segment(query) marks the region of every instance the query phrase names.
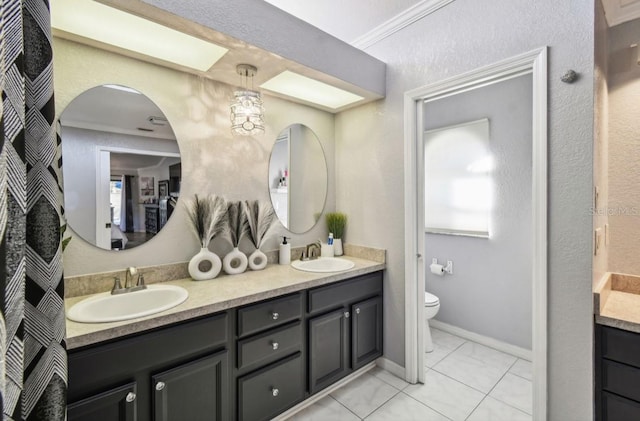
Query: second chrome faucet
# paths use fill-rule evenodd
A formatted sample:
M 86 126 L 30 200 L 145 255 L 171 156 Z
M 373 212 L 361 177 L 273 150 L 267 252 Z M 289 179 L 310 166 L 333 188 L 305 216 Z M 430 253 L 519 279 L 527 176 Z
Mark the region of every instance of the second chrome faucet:
M 125 284 L 123 288 L 119 277 L 114 277 L 114 284 L 110 294 L 114 295 L 142 290 L 147 288 L 145 284 L 144 277 L 142 274 L 138 274 L 136 267 L 130 267 L 126 269 L 125 276 Z M 137 274 L 137 280 L 134 286 L 133 279 Z

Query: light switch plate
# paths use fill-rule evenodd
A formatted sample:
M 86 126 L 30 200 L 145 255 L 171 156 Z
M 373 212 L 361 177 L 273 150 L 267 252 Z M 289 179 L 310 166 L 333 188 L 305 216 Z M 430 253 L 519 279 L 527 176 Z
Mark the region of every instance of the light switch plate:
M 609 227 L 608 223 L 604 225 L 604 242 L 605 246 L 608 246 L 610 241 L 609 234 Z
M 594 232 L 594 255 L 598 255 L 599 249 L 600 251 L 601 241 L 601 237 L 602 237 L 601 233 L 602 229 L 601 228 L 597 228 Z

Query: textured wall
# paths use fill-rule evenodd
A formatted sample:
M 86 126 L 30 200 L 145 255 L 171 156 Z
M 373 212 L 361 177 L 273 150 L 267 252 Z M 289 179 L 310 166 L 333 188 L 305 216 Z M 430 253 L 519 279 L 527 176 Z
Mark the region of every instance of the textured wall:
M 532 136 L 532 76 L 525 75 L 471 91 L 429 102 L 424 105 L 424 129 L 428 130 L 485 118 L 489 118 L 489 149 L 495 161 L 495 170 L 492 174 L 493 184 L 493 204 L 490 216 L 490 238 L 477 238 L 453 235 L 425 234 L 425 260 L 428 265 L 435 256 L 441 264 L 451 259 L 454 264 L 454 274 L 442 276 L 433 275 L 426 267 L 425 289 L 439 297 L 441 305 L 436 319 L 446 323 L 530 350 L 532 329 Z M 427 178 L 426 189 L 431 187 Z
M 640 18 L 609 29 L 609 61 L 608 65 L 609 103 L 609 220 L 611 228 L 609 258 L 609 271 L 640 275 L 640 260 L 637 255 L 640 248 L 640 176 L 640 116 L 640 67 L 637 63 L 637 47 L 631 48 L 631 44 L 640 43 Z
M 403 95 L 406 91 L 543 46 L 549 45 L 549 86 L 548 90 L 549 132 L 549 265 L 548 274 L 549 416 L 549 420 L 582 421 L 592 419 L 592 355 L 591 240 L 592 218 L 590 214 L 593 160 L 593 43 L 594 3 L 589 1 L 525 0 L 456 1 L 371 47 L 366 51 L 387 63 L 387 96 L 384 100 L 342 113 L 336 119 L 337 207 L 349 215 L 348 241 L 387 249 L 387 270 L 385 276 L 385 355 L 398 364 L 404 365 L 404 228 Z M 583 77 L 572 85 L 562 83 L 559 78 L 568 69 L 575 69 Z
M 593 148 L 594 160 L 593 184 L 599 191 L 597 202 L 593 204 L 593 228 L 602 230 L 599 250 L 593 259 L 593 286 L 600 280 L 607 270 L 610 246 L 605 243 L 605 225 L 610 221 L 607 214 L 609 190 L 608 158 L 609 150 L 609 103 L 607 79 L 608 67 L 608 26 L 606 22 L 604 11 L 601 1 L 595 1 L 595 26 L 594 109 L 594 144 Z
M 314 130 L 321 142 L 327 158 L 329 185 L 326 209 L 334 209 L 334 115 L 272 97 L 265 97 L 266 119 L 266 134 L 255 137 L 231 136 L 229 124 L 229 101 L 232 95 L 233 87 L 57 38 L 54 38 L 54 69 L 56 97 L 56 110 L 57 116 L 74 97 L 88 89 L 104 83 L 116 83 L 133 87 L 144 93 L 163 110 L 175 132 L 183 159 L 183 179 L 181 195 L 188 198 L 196 194 L 218 193 L 231 200 L 250 199 L 269 200 L 268 183 L 268 165 L 271 148 L 278 133 L 290 124 L 302 123 Z M 65 275 L 69 276 L 123 269 L 129 266 L 144 266 L 187 261 L 199 250 L 198 242 L 187 225 L 184 204 L 181 199 L 175 213 L 161 232 L 145 246 L 122 252 L 112 252 L 98 249 L 89 245 L 76 236 L 70 243 L 64 254 Z M 306 244 L 326 236 L 323 221 L 304 235 L 290 235 L 294 246 Z M 266 250 L 277 249 L 277 234 L 287 232 L 278 224 L 270 240 L 262 247 Z M 224 241 L 216 240 L 211 247 L 215 251 L 222 255 L 232 248 Z

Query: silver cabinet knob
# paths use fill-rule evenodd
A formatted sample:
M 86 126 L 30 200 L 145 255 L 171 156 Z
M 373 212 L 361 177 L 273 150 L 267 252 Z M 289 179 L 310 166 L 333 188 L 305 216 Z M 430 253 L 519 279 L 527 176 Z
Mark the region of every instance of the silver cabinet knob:
M 272 349 L 274 350 L 278 350 L 279 348 L 279 343 L 277 342 L 272 342 Z
M 350 312 L 346 311 L 348 312 L 344 312 L 344 316 L 345 318 L 349 318 L 350 316 Z
M 129 392 L 126 396 L 126 402 L 133 402 L 136 398 L 136 394 L 133 392 Z
M 158 391 L 160 391 L 164 389 L 166 385 L 164 384 L 166 383 L 159 381 L 161 382 L 156 383 L 155 389 Z
M 274 320 L 278 320 L 279 316 L 279 313 L 275 312 L 273 312 L 272 315 L 272 319 Z
M 355 312 L 356 310 L 356 314 L 360 314 L 360 308 L 356 308 Z
M 275 388 L 272 388 L 272 396 L 277 397 L 279 394 L 279 389 Z

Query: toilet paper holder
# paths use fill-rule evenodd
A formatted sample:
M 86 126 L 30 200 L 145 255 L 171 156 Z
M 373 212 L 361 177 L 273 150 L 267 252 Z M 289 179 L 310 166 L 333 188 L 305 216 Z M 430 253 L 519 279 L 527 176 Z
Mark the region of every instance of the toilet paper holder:
M 437 258 L 432 258 L 432 263 L 430 266 L 431 272 L 435 274 L 442 275 L 445 273 L 452 274 L 453 274 L 453 263 L 451 260 L 447 260 L 447 262 L 446 266 L 439 265 L 438 262 Z M 434 268 L 438 269 L 434 273 Z

